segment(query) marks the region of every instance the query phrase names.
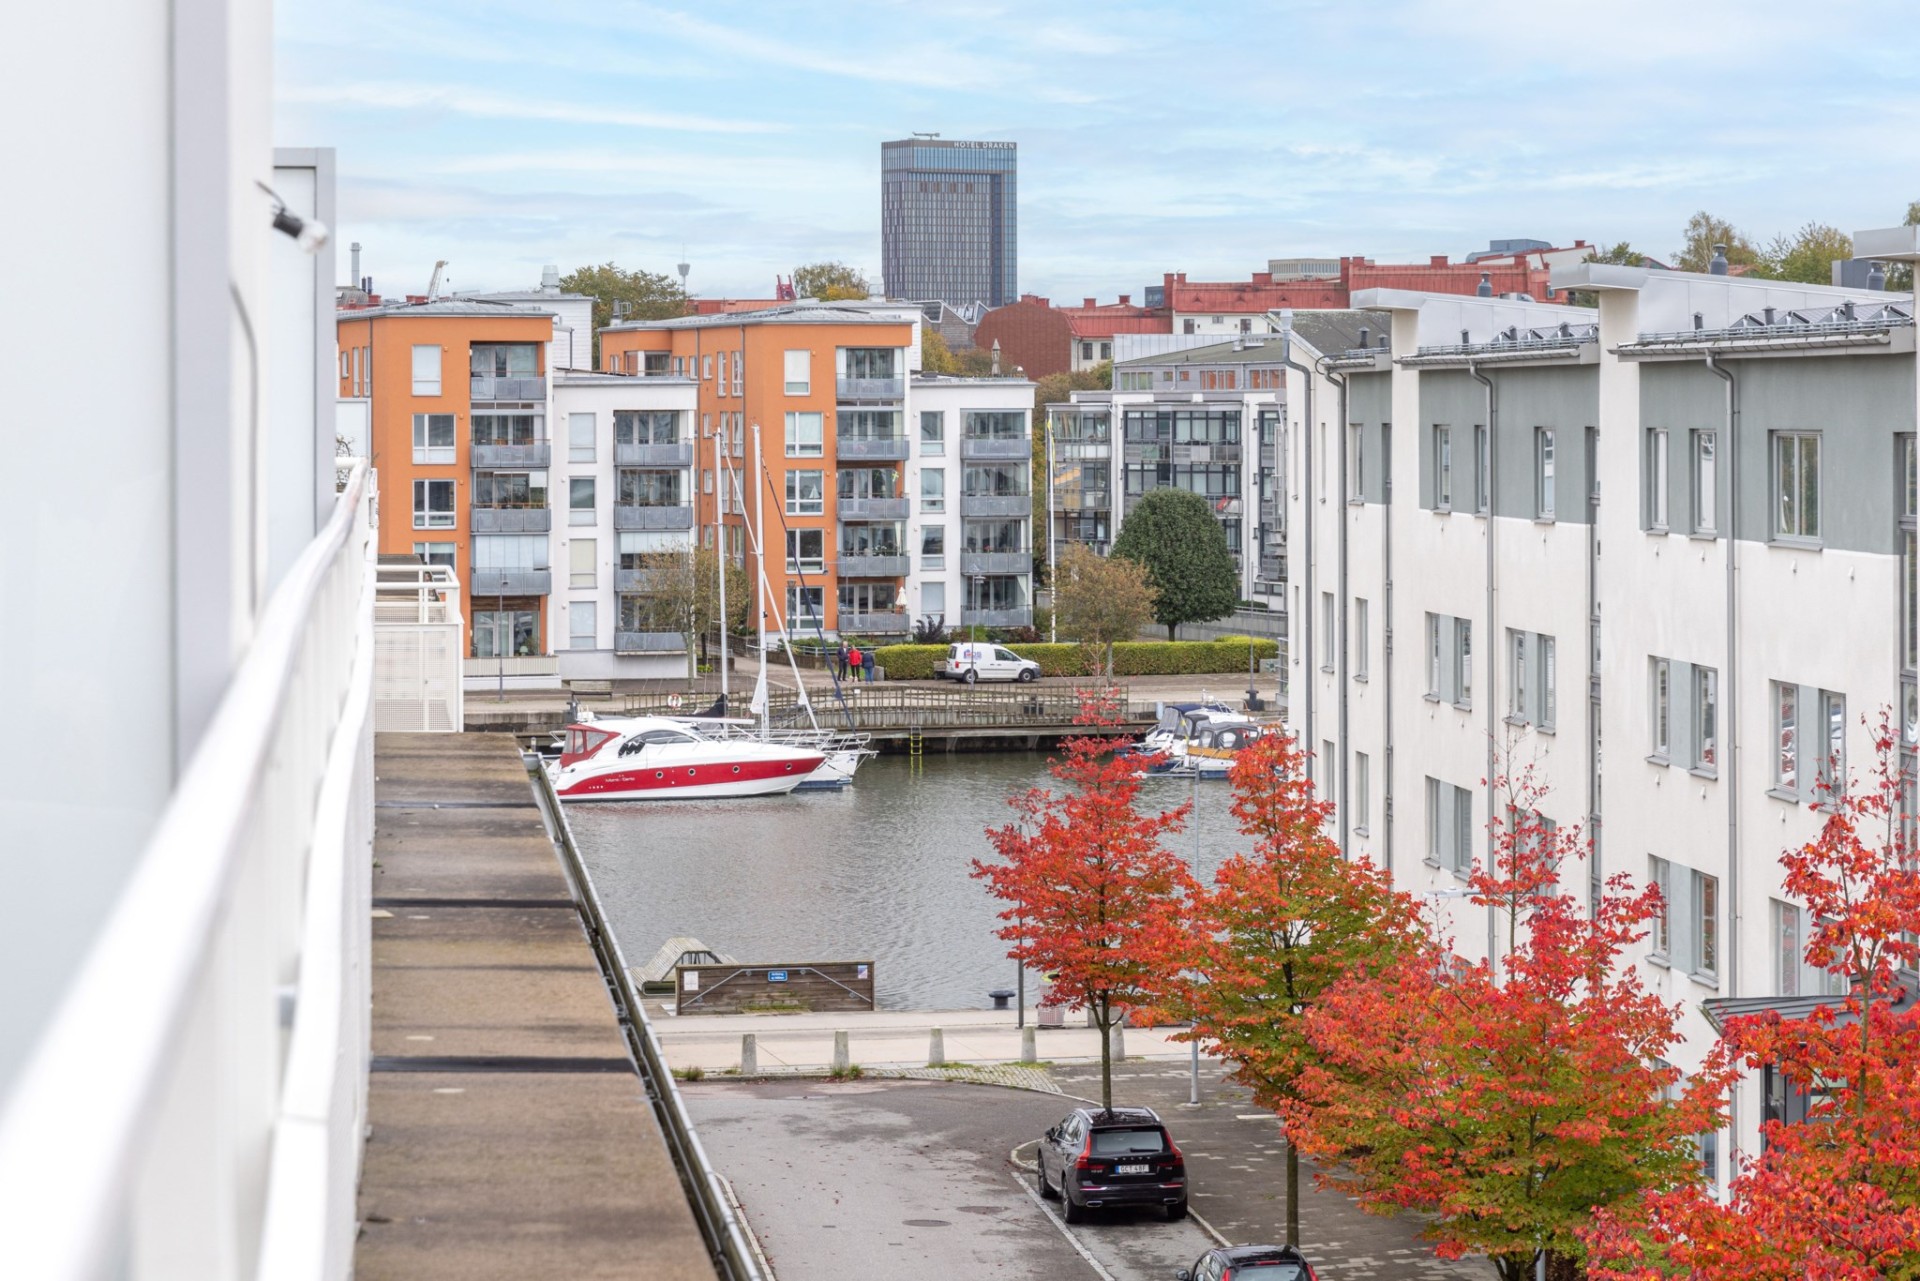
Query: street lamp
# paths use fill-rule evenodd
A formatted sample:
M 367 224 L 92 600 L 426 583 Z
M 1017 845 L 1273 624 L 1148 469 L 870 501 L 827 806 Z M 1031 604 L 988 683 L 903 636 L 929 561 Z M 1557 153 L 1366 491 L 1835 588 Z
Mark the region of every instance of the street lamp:
M 1050 605 L 1049 614 L 1049 643 L 1057 643 L 1057 595 L 1055 537 L 1055 478 L 1053 421 L 1049 411 L 1045 424 L 1046 474 L 1047 493 L 1046 520 L 1047 555 L 1046 560 Z
M 974 607 L 976 620 L 980 612 L 983 608 L 985 575 L 977 573 L 969 576 L 974 590 Z M 969 638 L 977 642 L 979 638 L 977 632 L 979 624 L 975 621 Z M 977 650 L 975 650 L 973 660 L 977 670 Z
M 511 580 L 502 577 L 498 597 L 494 642 L 496 649 L 498 672 L 498 682 L 497 701 L 504 702 L 504 666 L 505 648 L 512 635 L 511 623 L 506 624 L 507 637 L 504 641 L 501 634 L 502 621 L 506 618 L 504 599 Z

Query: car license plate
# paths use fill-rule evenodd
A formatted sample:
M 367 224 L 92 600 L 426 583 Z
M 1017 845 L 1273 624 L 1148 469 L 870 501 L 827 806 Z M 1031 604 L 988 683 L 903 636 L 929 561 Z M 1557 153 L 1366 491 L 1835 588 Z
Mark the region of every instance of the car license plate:
M 1127 1163 L 1117 1165 L 1115 1173 L 1123 1175 L 1149 1174 L 1151 1166 L 1147 1163 Z

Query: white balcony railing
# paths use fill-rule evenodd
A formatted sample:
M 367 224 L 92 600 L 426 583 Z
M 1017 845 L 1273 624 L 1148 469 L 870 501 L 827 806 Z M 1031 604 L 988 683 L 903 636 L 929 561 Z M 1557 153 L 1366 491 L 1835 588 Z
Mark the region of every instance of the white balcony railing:
M 367 1083 L 372 785 L 373 564 L 368 471 L 357 462 L 330 521 L 285 575 L 136 867 L 0 1114 L 0 1276 L 59 1281 L 111 1277 L 336 1281 L 350 1276 Z

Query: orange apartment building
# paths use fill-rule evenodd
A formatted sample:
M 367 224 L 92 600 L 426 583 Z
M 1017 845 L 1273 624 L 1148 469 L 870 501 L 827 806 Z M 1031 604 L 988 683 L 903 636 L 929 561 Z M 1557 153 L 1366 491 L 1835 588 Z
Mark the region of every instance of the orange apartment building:
M 369 451 L 379 482 L 381 555 L 415 555 L 453 568 L 463 588 L 468 655 L 477 658 L 547 654 L 552 584 L 548 550 L 551 516 L 546 493 L 550 454 L 546 352 L 554 334 L 553 313 L 533 307 L 459 299 L 384 304 L 336 313 L 341 399 L 367 400 Z
M 770 596 L 797 638 L 819 630 L 852 635 L 907 631 L 904 592 L 909 566 L 906 527 L 910 506 L 903 479 L 911 438 L 906 421 L 910 354 L 917 357 L 912 310 L 800 302 L 755 312 L 621 323 L 600 330 L 602 367 L 610 372 L 687 376 L 697 380 L 696 518 L 702 546 L 712 546 L 722 525 L 728 550 L 753 576 L 757 571 L 745 523 L 752 510 L 751 426 L 760 424 L 764 480 L 760 482 Z M 713 472 L 716 433 L 743 489 L 736 497 Z

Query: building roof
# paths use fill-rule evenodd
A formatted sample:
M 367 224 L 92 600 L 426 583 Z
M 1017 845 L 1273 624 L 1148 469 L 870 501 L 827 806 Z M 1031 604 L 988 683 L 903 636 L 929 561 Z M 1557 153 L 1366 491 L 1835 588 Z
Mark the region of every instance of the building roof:
M 594 301 L 591 295 L 565 291 L 556 288 L 549 290 L 536 287 L 531 289 L 502 291 L 480 291 L 459 293 L 454 296 L 459 299 L 507 302 L 537 302 L 558 300 L 577 301 Z
M 542 318 L 553 319 L 556 313 L 542 308 L 470 297 L 451 297 L 421 302 L 391 302 L 369 307 L 339 309 L 336 314 L 339 320 L 351 320 L 396 317 L 427 318 L 494 318 L 511 319 Z
M 913 319 L 905 315 L 876 314 L 875 308 L 889 305 L 801 301 L 796 303 L 787 303 L 757 311 L 621 322 L 603 327 L 601 333 L 620 332 L 695 329 L 711 327 L 730 328 L 745 324 L 911 324 Z M 891 304 L 902 313 L 913 310 L 913 304 Z
M 981 386 L 1034 387 L 1033 380 L 1017 375 L 994 375 L 974 376 L 913 372 L 912 381 L 915 386 L 938 387 Z
M 670 386 L 698 386 L 698 380 L 693 377 L 658 374 L 631 374 L 597 371 L 570 370 L 554 372 L 553 378 L 554 386 Z
M 1335 355 L 1360 349 L 1361 345 L 1361 330 L 1366 328 L 1369 349 L 1376 347 L 1380 338 L 1390 336 L 1391 314 L 1383 311 L 1351 308 L 1347 309 L 1303 310 L 1293 312 L 1291 319 L 1294 332 L 1307 344 L 1323 355 Z
M 1280 339 L 1274 335 L 1250 335 L 1245 337 L 1226 339 L 1218 343 L 1138 358 L 1120 363 L 1117 368 L 1156 367 L 1174 365 L 1209 365 L 1279 363 L 1284 355 Z

